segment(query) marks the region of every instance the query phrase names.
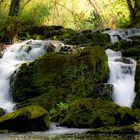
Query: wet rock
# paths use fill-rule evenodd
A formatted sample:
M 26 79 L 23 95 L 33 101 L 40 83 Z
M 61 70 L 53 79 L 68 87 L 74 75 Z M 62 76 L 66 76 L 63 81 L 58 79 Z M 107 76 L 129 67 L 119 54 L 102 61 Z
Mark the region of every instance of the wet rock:
M 96 87 L 95 92 L 93 96 L 93 97 L 97 98 L 98 97 L 102 98 L 100 99 L 108 100 L 112 101 L 113 87 L 113 85 L 111 84 L 100 84 L 96 85 Z
M 92 46 L 99 45 L 103 46 L 109 43 L 110 41 L 110 36 L 107 34 L 103 34 L 100 32 L 99 31 L 95 32 L 91 30 L 84 30 L 86 31 L 79 32 L 75 34 L 75 35 L 70 38 L 66 40 L 65 39 L 65 43 L 73 45 L 79 45 L 83 47 L 88 46 Z
M 27 106 L 23 108 L 19 109 L 14 112 L 8 114 L 4 116 L 0 117 L 0 129 L 2 130 L 6 129 L 12 131 L 26 132 L 27 131 L 40 131 L 47 130 L 49 128 L 50 122 L 49 113 L 43 108 L 39 106 L 33 105 L 29 106 Z
M 112 102 L 106 101 L 101 100 L 101 99 L 86 98 L 82 98 L 78 100 L 76 100 L 69 105 L 68 108 L 58 109 L 53 115 L 52 120 L 57 121 L 58 121 L 60 125 L 65 126 L 71 127 L 86 128 L 97 128 L 105 126 L 121 126 L 133 124 L 135 122 L 139 122 L 139 115 L 137 115 L 140 110 L 136 110 L 135 113 L 129 108 L 125 107 L 121 107 L 117 105 Z
M 69 28 L 65 28 L 61 26 L 28 26 L 30 27 L 26 27 L 22 29 L 22 31 L 19 36 L 23 38 L 34 39 L 45 39 L 60 40 L 66 40 L 75 34 L 75 31 Z
M 95 47 L 90 47 L 83 50 L 77 53 L 72 54 L 68 54 L 60 52 L 54 53 L 48 53 L 38 59 L 34 62 L 29 64 L 23 64 L 17 74 L 17 77 L 14 83 L 13 88 L 12 94 L 14 101 L 15 101 L 23 105 L 34 103 L 34 104 L 38 104 L 48 109 L 52 108 L 61 101 L 73 100 L 82 97 L 88 97 L 93 96 L 94 88 L 95 90 L 95 85 L 100 83 L 106 80 L 108 76 L 109 70 L 108 66 L 106 53 L 102 47 L 97 46 Z

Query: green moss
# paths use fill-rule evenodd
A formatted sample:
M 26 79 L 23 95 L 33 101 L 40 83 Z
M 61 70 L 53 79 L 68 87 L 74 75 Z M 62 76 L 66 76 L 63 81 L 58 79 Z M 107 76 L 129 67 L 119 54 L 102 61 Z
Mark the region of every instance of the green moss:
M 110 38 L 109 35 L 100 33 L 101 32 L 93 32 L 89 30 L 86 31 L 85 29 L 85 31 L 77 33 L 69 39 L 65 40 L 65 43 L 75 45 L 87 46 L 90 45 L 92 46 L 97 45 L 105 45 L 109 43 L 110 42 Z
M 71 37 L 75 34 L 75 31 L 69 28 L 64 28 L 61 26 L 28 26 L 30 27 L 25 27 L 21 30 L 23 30 L 21 35 L 19 35 L 28 39 L 44 39 L 48 38 L 46 39 L 61 40 L 66 40 Z
M 44 130 L 48 129 L 50 124 L 50 120 L 49 113 L 43 108 L 39 106 L 35 105 L 30 105 L 32 106 L 27 106 L 16 111 L 1 117 L 0 118 L 0 129 L 5 129 L 13 131 L 29 131 Z
M 96 128 L 106 126 L 120 126 L 133 124 L 135 122 L 139 122 L 139 118 L 136 114 L 136 112 L 138 113 L 138 110 L 134 113 L 132 110 L 126 107 L 121 107 L 111 102 L 100 100 L 102 99 L 83 98 L 82 98 L 71 103 L 66 109 L 56 110 L 56 112 L 52 113 L 52 120 L 54 121 L 58 121 L 60 125 L 62 125 L 70 127 L 77 127 L 84 128 L 82 127 L 91 128 Z
M 17 74 L 17 77 L 14 84 L 13 89 L 13 97 L 16 102 L 23 102 L 20 104 L 25 105 L 26 101 L 30 104 L 35 103 L 37 104 L 41 104 L 41 97 L 42 99 L 42 103 L 45 108 L 49 109 L 54 106 L 60 102 L 66 101 L 66 102 L 77 99 L 80 97 L 90 97 L 94 96 L 94 89 L 97 84 L 103 82 L 107 79 L 109 71 L 107 61 L 108 63 L 107 57 L 103 48 L 98 46 L 94 47 L 87 48 L 76 54 L 53 53 L 46 54 L 38 59 L 34 62 L 29 64 L 23 64 L 20 70 Z M 52 105 L 49 104 L 51 101 Z

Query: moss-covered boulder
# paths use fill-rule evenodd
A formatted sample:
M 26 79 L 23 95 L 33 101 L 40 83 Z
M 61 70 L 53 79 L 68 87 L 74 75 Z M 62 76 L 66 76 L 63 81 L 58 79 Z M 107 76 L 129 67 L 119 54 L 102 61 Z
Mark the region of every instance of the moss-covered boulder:
M 12 93 L 14 101 L 20 102 L 20 105 L 32 104 L 38 104 L 48 109 L 55 106 L 58 102 L 69 101 L 77 99 L 80 97 L 94 97 L 95 89 L 96 85 L 103 82 L 107 79 L 109 71 L 108 66 L 108 60 L 105 52 L 102 47 L 97 46 L 95 47 L 89 47 L 75 54 L 55 53 L 48 53 L 40 58 L 34 62 L 29 64 L 23 64 L 17 74 L 14 85 L 13 84 L 13 89 Z
M 129 108 L 125 107 L 121 107 L 117 105 L 112 102 L 104 101 L 100 99 L 87 98 L 83 98 L 73 102 L 69 105 L 66 107 L 56 108 L 56 110 L 54 111 L 52 111 L 52 121 L 58 121 L 60 125 L 71 127 L 88 128 L 96 128 L 106 126 L 121 126 L 133 124 L 135 122 L 139 122 L 140 119 L 138 113 L 140 110 L 134 110 L 134 111 Z
M 85 46 L 92 45 L 90 46 L 99 45 L 104 46 L 108 44 L 110 41 L 110 36 L 107 34 L 103 34 L 99 31 L 89 30 L 85 30 L 80 32 L 79 32 L 75 34 L 75 35 L 70 38 L 66 40 L 65 39 L 65 43 L 75 45 Z
M 19 35 L 19 36 L 24 37 L 28 39 L 46 39 L 61 40 L 65 40 L 72 37 L 76 32 L 73 30 L 69 28 L 65 28 L 61 26 L 26 26 L 28 27 L 24 27 Z
M 48 129 L 50 124 L 50 117 L 48 111 L 43 108 L 39 106 L 33 105 L 29 106 L 27 106 L 16 111 L 1 117 L 0 118 L 0 128 L 1 130 L 5 130 L 18 131 L 22 132 L 31 131 L 42 131 Z

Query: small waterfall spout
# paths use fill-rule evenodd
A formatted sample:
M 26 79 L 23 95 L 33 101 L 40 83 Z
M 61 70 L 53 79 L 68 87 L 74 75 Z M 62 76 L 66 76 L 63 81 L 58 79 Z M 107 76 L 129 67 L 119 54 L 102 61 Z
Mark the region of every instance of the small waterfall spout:
M 111 42 L 113 43 L 117 42 L 121 40 L 131 41 L 133 41 L 129 38 L 135 36 L 140 36 L 140 29 L 133 28 L 131 29 L 127 29 L 113 30 L 107 30 L 102 33 L 107 34 L 111 35 L 110 36 Z
M 109 49 L 107 49 L 106 52 L 108 57 L 110 72 L 110 77 L 108 81 L 109 84 L 113 84 L 114 91 L 113 92 L 113 97 L 112 97 L 115 103 L 121 106 L 124 106 L 131 107 L 135 97 L 135 93 L 134 89 L 135 85 L 134 76 L 135 78 L 136 61 L 130 58 L 123 58 L 121 54 L 121 52 L 116 52 Z

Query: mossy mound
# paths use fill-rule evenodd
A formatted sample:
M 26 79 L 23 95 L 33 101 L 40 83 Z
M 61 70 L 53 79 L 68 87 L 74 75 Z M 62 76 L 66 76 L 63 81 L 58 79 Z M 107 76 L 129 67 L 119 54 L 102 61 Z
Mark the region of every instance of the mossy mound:
M 48 109 L 54 106 L 60 102 L 74 100 L 80 97 L 94 97 L 94 91 L 96 85 L 103 82 L 107 79 L 109 71 L 108 66 L 108 62 L 106 54 L 102 47 L 97 46 L 95 47 L 89 47 L 76 54 L 54 53 L 48 53 L 40 58 L 34 62 L 29 64 L 23 64 L 18 72 L 13 86 L 13 90 L 12 94 L 15 102 L 19 102 L 23 105 L 30 104 L 35 103 L 33 104 L 38 104 Z
M 110 41 L 110 36 L 107 34 L 103 34 L 99 31 L 96 31 L 96 32 L 93 30 L 85 30 L 80 32 L 79 32 L 75 34 L 75 35 L 70 38 L 66 40 L 65 39 L 65 43 L 75 45 L 85 46 L 92 45 L 90 46 L 99 45 L 103 46 L 107 45 Z
M 67 44 L 75 45 L 86 46 L 92 46 L 99 45 L 103 46 L 109 43 L 110 42 L 110 38 L 109 35 L 105 34 L 102 34 L 101 31 L 97 30 L 85 30 L 78 32 L 75 31 L 69 28 L 65 28 L 61 26 L 30 26 L 32 27 L 28 26 L 30 27 L 23 28 L 20 34 L 19 35 L 20 37 L 30 39 L 48 39 L 59 40 L 63 41 Z
M 61 26 L 30 26 L 28 27 L 24 27 L 19 35 L 19 36 L 23 38 L 23 37 L 29 39 L 47 39 L 60 40 L 64 40 L 69 38 L 75 34 L 76 32 L 73 30 L 69 28 L 65 28 Z
M 106 126 L 121 126 L 133 124 L 135 122 L 139 122 L 140 119 L 138 113 L 140 110 L 135 110 L 133 111 L 129 108 L 125 107 L 121 107 L 117 105 L 112 102 L 104 101 L 100 99 L 87 98 L 83 98 L 78 100 L 77 100 L 72 103 L 66 107 L 56 108 L 56 110 L 52 112 L 52 120 L 55 121 L 59 122 L 60 125 L 65 126 L 71 127 L 86 128 L 96 128 Z
M 16 111 L 1 117 L 0 118 L 0 129 L 3 130 L 7 130 L 23 132 L 30 131 L 42 131 L 48 129 L 50 124 L 50 117 L 48 111 L 43 108 L 39 106 L 33 105 L 29 106 L 27 106 L 21 109 L 17 110 Z

